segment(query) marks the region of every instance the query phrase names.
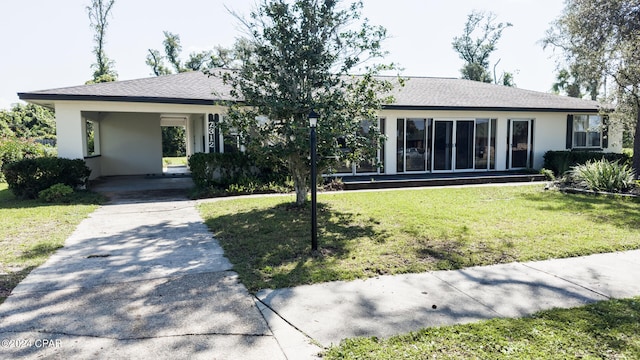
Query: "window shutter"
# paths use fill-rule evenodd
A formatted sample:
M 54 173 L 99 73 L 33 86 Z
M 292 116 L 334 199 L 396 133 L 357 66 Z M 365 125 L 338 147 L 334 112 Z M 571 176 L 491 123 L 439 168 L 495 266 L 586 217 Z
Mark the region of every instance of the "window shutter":
M 507 151 L 506 158 L 506 169 L 511 169 L 510 162 L 511 148 L 512 144 L 511 135 L 511 119 L 509 119 L 507 123 L 507 146 L 506 153 Z
M 608 148 L 608 134 L 609 120 L 609 116 L 607 115 L 603 115 L 602 118 L 602 147 L 604 148 Z
M 535 119 L 531 119 L 530 122 L 530 139 L 529 160 L 529 168 L 533 168 L 534 166 L 534 123 Z
M 572 147 L 573 133 L 573 120 L 574 116 L 572 114 L 568 114 L 567 116 L 566 135 L 566 149 L 571 149 Z

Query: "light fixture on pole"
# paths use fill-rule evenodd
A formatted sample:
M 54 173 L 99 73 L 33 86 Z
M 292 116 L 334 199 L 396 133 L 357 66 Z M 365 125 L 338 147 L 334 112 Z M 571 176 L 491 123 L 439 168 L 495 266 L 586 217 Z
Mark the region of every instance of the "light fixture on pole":
M 318 249 L 317 234 L 317 172 L 316 156 L 317 158 L 316 149 L 317 138 L 316 129 L 319 116 L 315 111 L 311 110 L 309 114 L 310 135 L 311 171 L 311 227 L 312 247 L 312 251 L 316 251 Z

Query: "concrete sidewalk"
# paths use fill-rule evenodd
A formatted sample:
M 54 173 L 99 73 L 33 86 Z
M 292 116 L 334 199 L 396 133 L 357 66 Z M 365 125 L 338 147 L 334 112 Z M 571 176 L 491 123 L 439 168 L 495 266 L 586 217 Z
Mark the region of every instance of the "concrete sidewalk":
M 102 206 L 83 221 L 61 249 L 20 283 L 0 308 L 0 358 L 112 359 L 117 358 L 144 359 L 286 359 L 285 353 L 257 306 L 255 299 L 238 280 L 222 250 L 200 218 L 192 201 L 175 201 L 176 193 L 160 201 L 146 202 L 125 196 L 119 203 Z M 312 353 L 320 350 L 298 333 L 297 351 L 307 345 Z
M 342 339 L 360 336 L 368 337 L 372 336 L 385 337 L 417 330 L 425 327 L 465 323 L 498 317 L 522 317 L 544 309 L 574 307 L 606 299 L 640 296 L 640 250 L 573 258 L 469 268 L 462 270 L 388 276 L 346 282 L 342 281 L 274 290 L 262 290 L 257 295 L 264 307 L 280 316 L 293 326 L 325 347 L 338 344 Z

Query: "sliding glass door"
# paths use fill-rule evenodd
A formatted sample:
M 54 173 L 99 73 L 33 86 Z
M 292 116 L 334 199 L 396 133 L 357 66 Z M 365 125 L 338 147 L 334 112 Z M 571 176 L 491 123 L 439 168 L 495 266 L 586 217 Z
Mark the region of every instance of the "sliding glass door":
M 436 171 L 448 171 L 452 170 L 453 159 L 453 143 L 454 121 L 434 120 L 434 131 L 433 170 Z
M 427 145 L 430 143 L 429 135 L 430 119 L 397 119 L 397 135 L 396 139 L 397 147 L 397 161 L 396 159 L 397 172 L 423 172 L 428 170 L 429 152 Z
M 476 119 L 475 144 L 475 170 L 491 170 L 495 169 L 495 152 L 496 130 L 496 119 Z
M 486 170 L 495 169 L 495 139 L 496 119 L 476 119 L 474 120 L 434 120 L 433 133 L 433 172 Z
M 474 168 L 474 143 L 475 139 L 474 134 L 474 120 L 456 120 L 455 153 L 455 170 L 470 170 Z

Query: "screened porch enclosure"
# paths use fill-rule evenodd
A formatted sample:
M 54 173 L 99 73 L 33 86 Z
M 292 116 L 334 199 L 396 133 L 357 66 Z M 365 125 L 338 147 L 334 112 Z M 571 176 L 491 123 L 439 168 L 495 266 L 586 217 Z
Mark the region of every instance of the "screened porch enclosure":
M 403 118 L 397 120 L 396 143 L 397 154 L 396 173 L 429 172 L 473 171 L 480 170 L 495 170 L 496 119 L 481 118 L 477 119 L 455 119 Z

